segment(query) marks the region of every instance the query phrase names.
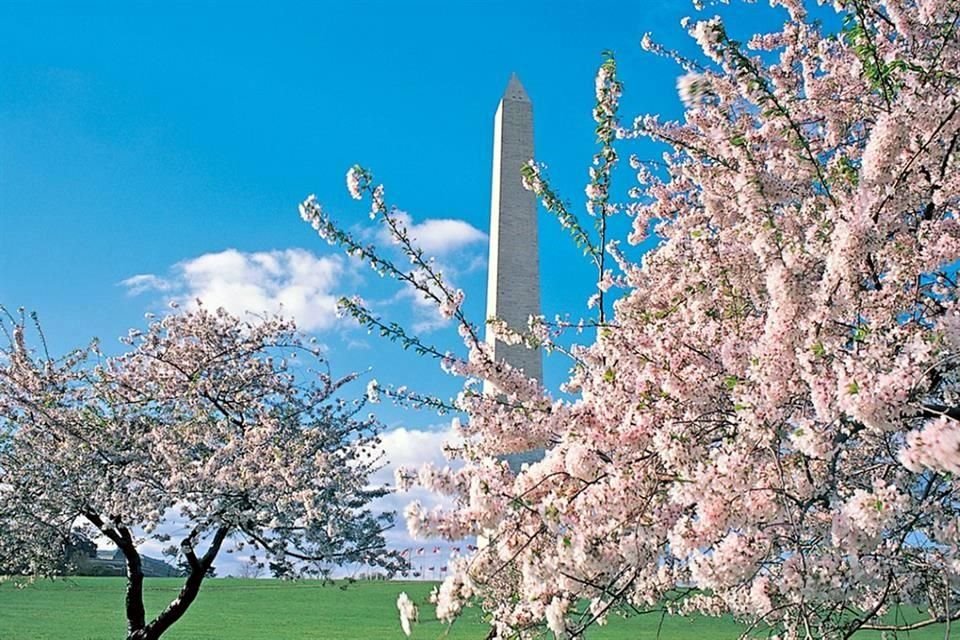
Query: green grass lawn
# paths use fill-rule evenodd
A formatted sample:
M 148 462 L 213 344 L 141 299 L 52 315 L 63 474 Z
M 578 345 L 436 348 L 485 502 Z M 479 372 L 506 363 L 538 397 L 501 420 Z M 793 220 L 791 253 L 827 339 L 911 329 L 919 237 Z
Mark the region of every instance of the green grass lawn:
M 422 582 L 358 582 L 345 589 L 310 581 L 282 582 L 272 580 L 208 579 L 188 613 L 163 637 L 172 640 L 402 640 L 395 600 L 400 591 L 405 591 L 420 605 L 434 585 Z M 0 585 L 0 640 L 116 640 L 124 638 L 123 600 L 124 586 L 123 578 L 74 578 L 56 582 L 44 582 L 20 590 L 9 584 Z M 737 638 L 741 628 L 731 620 L 696 617 L 685 619 L 667 619 L 659 636 L 665 640 L 693 639 L 704 640 Z M 589 631 L 589 640 L 655 639 L 659 620 L 653 617 L 641 617 L 628 620 L 613 619 L 609 625 Z M 145 580 L 147 614 L 155 613 L 175 597 L 181 582 L 177 579 L 156 578 Z M 455 623 L 447 637 L 453 640 L 481 640 L 487 630 L 474 613 Z M 421 623 L 415 627 L 413 638 L 424 640 L 442 637 L 447 627 L 435 620 L 432 607 L 421 605 Z M 943 637 L 943 627 L 937 626 L 904 637 L 926 640 Z M 874 638 L 879 635 L 865 634 L 856 637 Z

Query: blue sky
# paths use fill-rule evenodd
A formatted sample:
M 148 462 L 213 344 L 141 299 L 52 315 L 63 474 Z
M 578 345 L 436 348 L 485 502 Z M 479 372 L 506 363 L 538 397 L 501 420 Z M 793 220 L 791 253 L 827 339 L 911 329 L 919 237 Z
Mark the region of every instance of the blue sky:
M 148 295 L 131 296 L 121 282 L 138 274 L 168 275 L 172 265 L 228 249 L 256 252 L 302 248 L 321 256 L 333 253 L 298 220 L 296 205 L 312 192 L 341 220 L 364 224 L 365 208 L 350 201 L 342 185 L 345 169 L 359 161 L 385 183 L 391 200 L 418 220 L 453 218 L 486 232 L 488 224 L 492 117 L 510 72 L 518 72 L 535 104 L 537 153 L 564 194 L 579 208 L 592 145 L 592 78 L 604 48 L 617 52 L 626 86 L 625 113 L 657 112 L 676 117 L 675 66 L 642 52 L 637 43 L 647 30 L 669 43 L 691 48 L 678 20 L 693 10 L 686 2 L 614 3 L 602 11 L 582 2 L 244 3 L 55 3 L 6 1 L 0 11 L 0 303 L 38 310 L 54 345 L 63 349 L 97 335 L 109 346 L 157 300 Z M 544 217 L 542 227 L 544 311 L 582 311 L 593 277 L 552 221 Z M 370 363 L 383 378 L 419 365 L 378 344 Z M 483 319 L 483 272 L 480 268 L 463 278 L 474 318 Z M 364 289 L 364 282 L 351 281 L 333 289 L 336 294 Z M 547 375 L 554 386 L 562 379 L 564 367 L 551 366 Z M 325 336 L 336 367 L 339 335 Z M 393 311 L 404 321 L 409 311 L 398 304 Z
M 604 49 L 616 51 L 625 87 L 624 114 L 656 113 L 679 117 L 675 65 L 642 52 L 638 43 L 646 30 L 668 45 L 692 52 L 692 42 L 679 26 L 680 17 L 695 13 L 688 2 L 670 0 L 597 4 L 577 1 L 493 2 L 52 2 L 7 0 L 0 4 L 0 304 L 38 311 L 54 349 L 63 350 L 99 335 L 109 350 L 129 327 L 142 325 L 144 312 L 163 307 L 165 297 L 205 292 L 231 300 L 298 300 L 301 319 L 327 347 L 335 371 L 372 368 L 378 380 L 452 395 L 460 386 L 430 363 L 322 315 L 329 297 L 360 292 L 389 317 L 407 324 L 430 324 L 430 316 L 373 276 L 344 262 L 298 218 L 297 204 L 313 192 L 334 216 L 350 225 L 367 225 L 366 205 L 351 202 L 344 188 L 344 171 L 355 162 L 369 167 L 386 186 L 389 200 L 411 215 L 413 224 L 433 224 L 435 248 L 467 295 L 467 310 L 479 323 L 483 319 L 493 114 L 511 72 L 517 71 L 534 103 L 537 158 L 547 163 L 555 185 L 581 213 L 587 165 L 593 152 L 593 77 Z M 541 257 L 544 313 L 584 314 L 595 276 L 552 219 L 541 217 Z M 386 408 L 382 417 L 393 426 L 428 428 L 444 420 Z M 547 384 L 556 389 L 568 366 L 555 356 L 547 362 Z M 429 339 L 453 347 L 458 341 L 450 329 L 432 329 Z M 138 274 L 153 289 L 122 284 Z M 436 220 L 460 221 L 439 236 Z M 747 30 L 737 7 L 723 12 Z M 761 16 L 773 15 L 763 6 L 750 10 Z

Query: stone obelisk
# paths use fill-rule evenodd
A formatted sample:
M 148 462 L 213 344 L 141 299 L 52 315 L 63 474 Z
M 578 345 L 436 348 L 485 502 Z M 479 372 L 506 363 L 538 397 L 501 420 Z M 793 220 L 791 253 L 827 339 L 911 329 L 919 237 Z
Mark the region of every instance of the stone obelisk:
M 535 195 L 523 187 L 521 180 L 521 167 L 533 158 L 533 123 L 532 104 L 517 76 L 513 73 L 499 104 L 494 122 L 493 162 L 490 234 L 490 248 L 488 268 L 487 318 L 499 318 L 513 329 L 526 333 L 530 315 L 540 315 L 539 252 Z M 540 349 L 530 349 L 522 345 L 508 345 L 495 339 L 488 327 L 486 341 L 492 344 L 496 359 L 506 361 L 529 377 L 542 381 L 542 355 Z M 496 391 L 488 385 L 487 392 Z

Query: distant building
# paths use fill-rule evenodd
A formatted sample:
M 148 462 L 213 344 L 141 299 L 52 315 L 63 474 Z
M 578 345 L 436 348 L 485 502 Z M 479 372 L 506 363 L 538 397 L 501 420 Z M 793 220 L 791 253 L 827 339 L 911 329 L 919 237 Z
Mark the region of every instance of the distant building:
M 522 185 L 521 168 L 534 157 L 532 102 L 515 74 L 511 78 L 498 106 L 494 121 L 493 160 L 487 302 L 487 319 L 496 318 L 503 320 L 513 330 L 527 332 L 529 318 L 541 314 L 537 206 L 535 195 Z M 523 344 L 511 345 L 498 340 L 488 324 L 485 340 L 493 347 L 493 356 L 496 361 L 504 360 L 529 378 L 543 382 L 542 351 L 537 348 L 529 348 Z M 543 458 L 543 449 L 513 453 L 503 457 L 515 473 L 523 464 L 535 462 Z M 497 393 L 496 388 L 488 381 L 484 386 L 486 393 Z
M 511 78 L 498 106 L 494 121 L 493 160 L 487 302 L 487 318 L 499 318 L 516 331 L 527 332 L 529 317 L 541 315 L 537 206 L 535 194 L 522 185 L 521 168 L 534 157 L 532 102 L 515 74 Z M 542 381 L 542 351 L 522 345 L 510 345 L 496 339 L 488 324 L 486 340 L 493 348 L 494 360 L 506 360 L 512 367 L 522 370 L 527 377 Z M 492 394 L 497 392 L 489 383 L 485 389 Z
M 70 562 L 73 566 L 72 575 L 85 576 L 126 576 L 126 562 L 121 550 L 99 549 L 91 545 L 84 545 L 73 549 L 70 558 Z M 142 569 L 145 577 L 175 577 L 181 575 L 178 569 L 165 561 L 147 556 L 141 556 Z

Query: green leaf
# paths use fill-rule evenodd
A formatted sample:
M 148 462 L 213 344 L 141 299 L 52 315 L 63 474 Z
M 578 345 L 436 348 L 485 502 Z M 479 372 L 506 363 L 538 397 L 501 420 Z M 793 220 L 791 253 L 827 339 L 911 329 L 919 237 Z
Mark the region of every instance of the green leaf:
M 857 186 L 859 182 L 859 172 L 852 162 L 848 158 L 844 157 L 838 162 L 838 166 L 841 177 L 845 178 L 853 187 Z

